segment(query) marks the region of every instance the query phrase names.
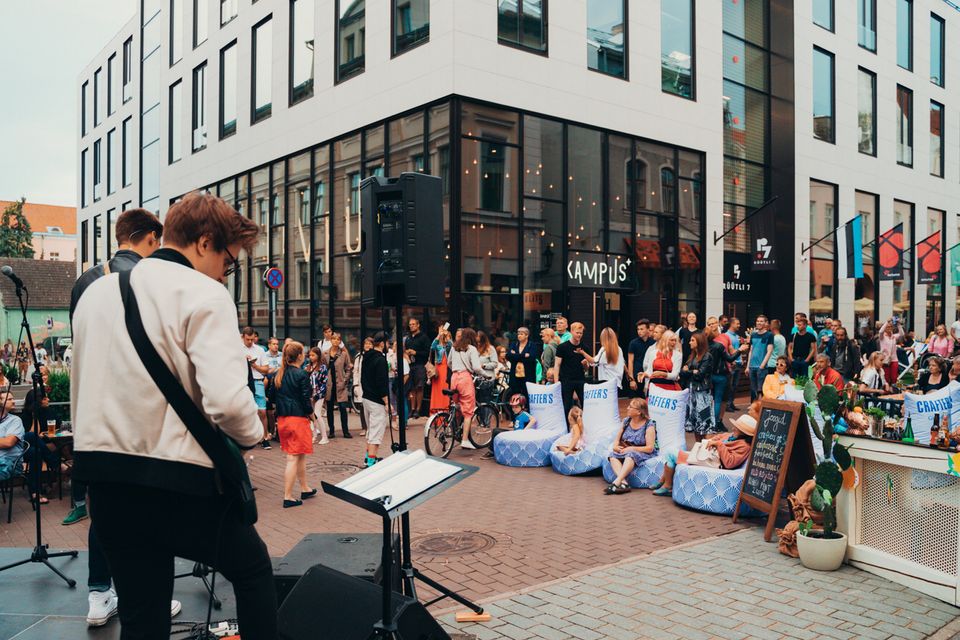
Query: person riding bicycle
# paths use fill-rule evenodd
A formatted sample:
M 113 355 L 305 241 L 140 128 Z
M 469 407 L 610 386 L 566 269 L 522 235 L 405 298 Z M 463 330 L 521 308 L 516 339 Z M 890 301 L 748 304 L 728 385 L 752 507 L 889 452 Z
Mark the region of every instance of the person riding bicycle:
M 513 430 L 522 430 L 526 428 L 535 429 L 537 425 L 537 419 L 527 411 L 527 400 L 522 394 L 516 393 L 511 396 L 509 403 L 514 418 L 513 423 Z M 484 459 L 489 459 L 494 457 L 494 447 L 493 442 L 500 433 L 511 430 L 498 428 L 494 430 L 491 440 L 489 450 L 481 457 Z

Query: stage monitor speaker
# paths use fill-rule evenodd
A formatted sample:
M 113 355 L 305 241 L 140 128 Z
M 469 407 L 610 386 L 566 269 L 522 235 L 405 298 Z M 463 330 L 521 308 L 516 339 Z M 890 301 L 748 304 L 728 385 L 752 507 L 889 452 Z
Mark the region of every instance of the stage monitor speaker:
M 439 177 L 416 173 L 403 173 L 394 178 L 375 176 L 365 179 L 361 185 L 361 228 L 363 232 L 361 298 L 363 306 L 383 307 L 404 304 L 419 306 L 445 306 L 445 277 L 449 269 L 443 257 L 448 254 L 443 237 L 442 181 Z
M 382 534 L 358 533 L 313 533 L 305 535 L 283 558 L 272 561 L 278 605 L 282 604 L 295 585 L 310 568 L 319 563 L 348 575 L 366 580 L 377 585 L 381 584 L 382 572 L 381 558 Z M 400 543 L 398 534 L 394 534 L 392 548 L 395 553 L 391 576 L 395 591 L 400 589 Z
M 368 581 L 353 577 L 321 565 L 316 565 L 307 572 L 290 593 L 278 611 L 278 637 L 282 640 L 366 640 L 371 634 L 374 626 L 382 617 L 382 589 Z M 450 640 L 449 636 L 423 605 L 412 598 L 394 592 L 393 598 L 395 619 L 397 624 L 397 637 L 403 640 Z

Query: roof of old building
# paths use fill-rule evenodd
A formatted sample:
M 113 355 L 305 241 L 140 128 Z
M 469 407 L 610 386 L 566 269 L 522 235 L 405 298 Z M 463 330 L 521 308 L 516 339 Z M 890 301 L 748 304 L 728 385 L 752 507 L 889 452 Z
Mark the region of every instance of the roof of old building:
M 51 228 L 59 228 L 65 235 L 75 235 L 77 231 L 76 208 L 63 206 L 34 203 L 27 201 L 24 205 L 24 213 L 34 233 L 49 233 Z M 11 201 L 0 200 L 0 213 L 10 205 Z
M 72 261 L 58 261 L 0 257 L 0 266 L 9 264 L 30 292 L 30 307 L 36 309 L 69 309 L 71 292 L 76 279 L 76 263 Z M 0 300 L 6 309 L 17 308 L 19 303 L 16 295 L 15 286 L 9 278 L 0 275 Z

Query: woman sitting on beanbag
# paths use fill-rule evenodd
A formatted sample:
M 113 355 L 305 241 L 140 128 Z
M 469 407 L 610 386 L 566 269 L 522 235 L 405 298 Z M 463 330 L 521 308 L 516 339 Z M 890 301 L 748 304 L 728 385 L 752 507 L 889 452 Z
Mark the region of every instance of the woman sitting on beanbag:
M 750 454 L 753 438 L 756 434 L 757 420 L 750 415 L 743 415 L 732 421 L 732 431 L 728 433 L 719 433 L 705 441 L 705 446 L 709 449 L 716 449 L 719 459 L 719 469 L 736 469 L 744 465 Z M 672 483 L 676 464 L 684 464 L 687 460 L 688 452 L 681 451 L 677 453 L 667 453 L 662 479 L 652 487 L 654 495 L 661 496 L 672 496 Z
M 620 431 L 614 442 L 613 451 L 609 459 L 616 478 L 605 490 L 606 495 L 625 493 L 631 491 L 626 479 L 636 466 L 657 455 L 656 430 L 656 422 L 650 419 L 647 403 L 643 398 L 633 398 L 627 407 L 627 416 Z

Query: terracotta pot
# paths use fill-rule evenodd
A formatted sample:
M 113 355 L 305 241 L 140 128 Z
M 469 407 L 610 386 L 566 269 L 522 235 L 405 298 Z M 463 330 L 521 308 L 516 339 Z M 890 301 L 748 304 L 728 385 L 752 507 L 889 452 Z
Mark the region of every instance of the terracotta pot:
M 838 569 L 843 562 L 847 545 L 847 536 L 839 532 L 834 532 L 839 537 L 830 539 L 820 538 L 797 534 L 797 546 L 801 563 L 807 568 L 820 571 L 832 571 Z

